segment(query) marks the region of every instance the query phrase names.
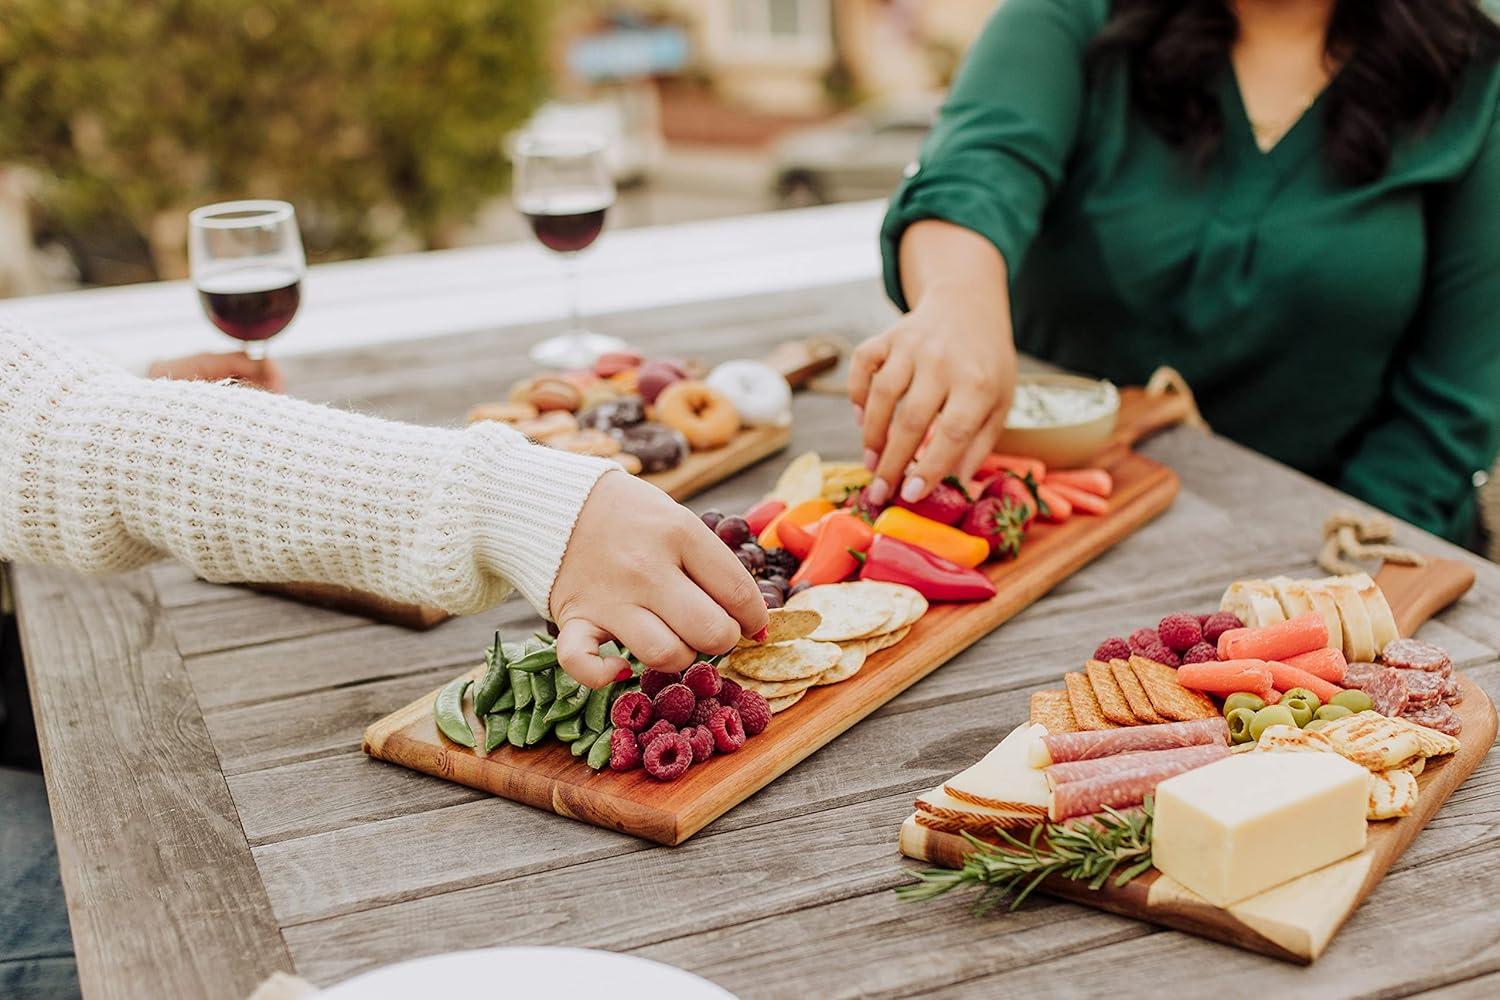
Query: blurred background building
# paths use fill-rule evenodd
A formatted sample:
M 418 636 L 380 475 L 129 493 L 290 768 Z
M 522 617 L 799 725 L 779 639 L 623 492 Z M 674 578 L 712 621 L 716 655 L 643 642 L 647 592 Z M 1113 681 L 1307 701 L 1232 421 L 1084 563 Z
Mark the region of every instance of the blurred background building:
M 284 197 L 297 203 L 314 260 L 520 239 L 523 225 L 507 202 L 506 139 L 524 127 L 607 134 L 621 197 L 609 220 L 612 227 L 666 223 L 885 195 L 916 152 L 959 57 L 994 5 L 993 0 L 531 0 L 369 0 L 354 19 L 338 6 L 310 0 L 229 0 L 183 6 L 100 0 L 84 4 L 10 0 L 0 26 L 0 296 L 181 276 L 185 214 L 195 205 L 230 197 Z

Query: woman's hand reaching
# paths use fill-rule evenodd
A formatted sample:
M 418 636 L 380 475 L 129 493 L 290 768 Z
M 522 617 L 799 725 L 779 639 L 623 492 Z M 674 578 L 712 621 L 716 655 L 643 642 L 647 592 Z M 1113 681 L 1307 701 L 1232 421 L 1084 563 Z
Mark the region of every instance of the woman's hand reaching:
M 767 626 L 767 607 L 756 583 L 731 550 L 693 514 L 653 486 L 625 473 L 607 473 L 598 481 L 580 513 L 557 574 L 549 600 L 553 621 L 560 627 L 556 646 L 560 664 L 571 676 L 592 688 L 614 681 L 627 664 L 620 659 L 605 660 L 598 655 L 598 645 L 613 638 L 649 667 L 676 672 L 690 666 L 699 654 L 721 654 L 733 648 L 741 635 L 754 636 Z

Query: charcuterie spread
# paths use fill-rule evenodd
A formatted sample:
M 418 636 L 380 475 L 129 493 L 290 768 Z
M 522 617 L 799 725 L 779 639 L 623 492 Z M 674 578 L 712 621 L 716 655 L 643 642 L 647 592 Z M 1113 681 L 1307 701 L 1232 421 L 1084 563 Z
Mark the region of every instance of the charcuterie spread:
M 1063 894 L 1086 899 L 1089 891 L 1115 894 L 1100 905 L 1195 929 L 1180 900 L 1232 914 L 1263 912 L 1283 886 L 1364 852 L 1374 829 L 1418 813 L 1424 772 L 1462 750 L 1464 690 L 1447 652 L 1432 643 L 1398 635 L 1392 610 L 1373 578 L 1360 574 L 1316 580 L 1237 581 L 1226 589 L 1217 612 L 1168 614 L 1155 624 L 1099 642 L 1082 670 L 1064 673 L 1062 686 L 1033 692 L 1030 716 L 977 765 L 915 802 L 912 840 L 919 848 L 942 834 L 960 833 L 968 840 L 957 869 L 928 869 L 897 891 L 908 899 L 925 899 L 964 885 L 986 890 L 984 903 L 1009 896 L 1015 906 L 1046 879 L 1082 883 Z M 1481 694 L 1486 713 L 1469 768 L 1493 741 L 1494 715 Z M 1226 926 L 1247 927 L 1233 915 L 1204 931 L 1239 942 Z M 1350 910 L 1367 889 L 1362 868 L 1348 902 Z M 1319 947 L 1285 948 L 1288 957 L 1314 958 Z M 1275 953 L 1283 944 L 1267 940 L 1250 946 Z M 1150 890 L 1129 894 L 1125 887 L 1139 878 Z M 1176 901 L 1153 915 L 1151 902 L 1166 898 Z

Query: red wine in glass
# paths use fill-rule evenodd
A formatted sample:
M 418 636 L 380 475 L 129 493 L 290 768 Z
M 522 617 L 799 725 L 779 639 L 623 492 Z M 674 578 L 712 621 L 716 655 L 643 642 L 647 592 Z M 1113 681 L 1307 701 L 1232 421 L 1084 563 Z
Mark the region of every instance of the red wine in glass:
M 534 235 L 548 249 L 561 253 L 575 253 L 591 246 L 602 232 L 609 203 L 599 192 L 591 191 L 570 192 L 564 191 L 522 199 L 520 207 L 529 222 Z
M 200 300 L 207 315 L 216 327 L 233 338 L 246 342 L 264 341 L 278 334 L 291 322 L 300 305 L 300 272 L 291 269 L 258 267 L 225 272 L 201 278 L 197 282 Z

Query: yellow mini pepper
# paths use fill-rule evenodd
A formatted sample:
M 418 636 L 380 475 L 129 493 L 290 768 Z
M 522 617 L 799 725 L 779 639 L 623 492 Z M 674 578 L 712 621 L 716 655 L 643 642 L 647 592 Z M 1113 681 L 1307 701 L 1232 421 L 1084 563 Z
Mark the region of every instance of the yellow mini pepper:
M 900 507 L 889 507 L 873 523 L 874 534 L 887 536 L 919 547 L 961 566 L 972 568 L 981 564 L 990 554 L 990 544 L 988 540 L 968 533 Z

